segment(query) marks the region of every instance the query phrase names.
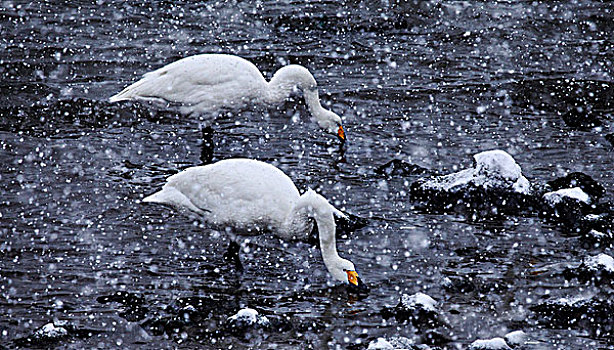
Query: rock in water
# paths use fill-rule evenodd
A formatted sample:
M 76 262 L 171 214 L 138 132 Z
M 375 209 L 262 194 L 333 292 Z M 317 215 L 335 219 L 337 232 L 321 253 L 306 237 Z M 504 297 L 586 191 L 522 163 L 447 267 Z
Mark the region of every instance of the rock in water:
M 588 194 L 593 202 L 597 202 L 606 192 L 605 188 L 589 176 L 580 172 L 572 172 L 565 176 L 548 182 L 553 191 L 578 187 L 587 194 Z
M 367 350 L 428 350 L 432 349 L 428 346 L 423 344 L 416 344 L 410 339 L 403 337 L 394 337 L 386 339 L 382 337 L 370 342 L 368 346 Z
M 583 297 L 567 298 L 562 298 L 554 300 L 548 300 L 534 306 L 530 307 L 537 317 L 539 323 L 549 327 L 560 328 L 571 328 L 587 330 L 602 337 L 610 337 L 614 336 L 614 302 L 609 294 L 604 296 L 595 296 L 588 298 Z
M 68 335 L 68 332 L 66 328 L 59 326 L 57 326 L 53 323 L 48 323 L 43 326 L 37 330 L 35 332 L 33 336 L 35 339 L 49 341 L 63 337 Z
M 579 187 L 572 188 L 568 188 L 562 189 L 555 191 L 546 193 L 542 196 L 545 203 L 553 207 L 563 202 L 567 198 L 571 200 L 586 204 L 590 204 L 591 200 L 588 194 L 587 194 Z
M 234 332 L 242 332 L 246 331 L 250 329 L 264 329 L 269 328 L 271 324 L 269 320 L 266 316 L 260 315 L 256 310 L 249 308 L 245 308 L 238 311 L 235 315 L 231 316 L 227 319 L 226 328 Z
M 377 340 L 373 341 L 369 344 L 367 349 L 370 350 L 395 350 L 395 349 L 390 342 L 383 338 L 378 338 Z
M 471 350 L 510 350 L 512 349 L 506 342 L 503 338 L 497 338 L 488 339 L 484 340 L 477 340 L 470 344 L 468 349 Z
M 564 270 L 563 274 L 567 279 L 576 278 L 580 281 L 585 282 L 591 281 L 597 285 L 604 283 L 614 284 L 614 258 L 606 254 L 601 253 L 595 256 L 591 256 L 584 259 L 581 264 L 575 267 L 573 266 L 568 267 Z
M 411 185 L 411 192 L 412 198 L 426 202 L 429 207 L 446 210 L 451 209 L 465 210 L 471 209 L 483 212 L 487 214 L 494 214 L 511 211 L 513 212 L 524 211 L 533 205 L 533 200 L 531 196 L 533 192 L 531 184 L 522 174 L 521 168 L 509 154 L 501 150 L 491 150 L 474 155 L 474 167 L 459 172 L 446 175 L 420 179 Z
M 412 164 L 398 159 L 394 159 L 378 167 L 375 171 L 375 173 L 391 178 L 395 176 L 406 176 L 418 174 L 424 174 L 429 172 L 429 170 L 418 165 Z
M 394 307 L 385 307 L 382 311 L 382 315 L 386 318 L 393 317 L 399 321 L 411 321 L 414 326 L 421 328 L 425 326 L 428 328 L 433 328 L 439 324 L 438 317 L 438 312 L 437 302 L 429 296 L 423 293 L 418 293 L 411 295 L 403 294 L 398 305 Z
M 528 336 L 527 335 L 524 331 L 518 330 L 519 331 L 514 331 L 507 334 L 504 337 L 505 342 L 512 347 L 516 347 L 519 346 L 524 345 L 527 340 Z

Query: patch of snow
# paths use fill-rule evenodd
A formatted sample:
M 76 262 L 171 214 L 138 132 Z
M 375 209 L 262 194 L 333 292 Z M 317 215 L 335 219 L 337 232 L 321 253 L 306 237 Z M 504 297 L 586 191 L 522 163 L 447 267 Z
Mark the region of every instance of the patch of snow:
M 516 331 L 514 331 L 509 333 L 504 336 L 504 341 L 505 339 L 506 343 L 514 347 L 523 345 L 527 340 L 528 337 L 526 333 L 520 330 Z
M 584 192 L 580 187 L 573 187 L 575 188 L 562 189 L 544 194 L 543 197 L 544 201 L 550 205 L 550 206 L 554 206 L 561 202 L 565 198 L 571 198 L 584 203 L 590 204 L 590 199 L 589 195 Z
M 265 326 L 269 324 L 268 318 L 259 314 L 256 310 L 249 308 L 242 309 L 234 315 L 228 318 L 228 321 L 232 323 L 240 323 L 246 325 L 260 325 Z
M 401 298 L 401 304 L 405 307 L 409 309 L 422 309 L 427 311 L 436 312 L 437 310 L 437 303 L 434 299 L 427 295 L 421 292 L 411 295 L 404 294 Z
M 513 185 L 512 187 L 515 192 L 518 193 L 527 195 L 531 194 L 531 185 L 529 181 L 523 176 L 521 176 Z
M 601 253 L 595 256 L 589 257 L 584 260 L 583 263 L 586 267 L 592 270 L 604 270 L 611 273 L 614 273 L 614 258 L 606 254 Z
M 523 175 L 520 167 L 515 161 L 511 155 L 504 151 L 500 150 L 492 150 L 479 153 L 474 156 L 476 174 L 491 178 L 501 178 L 513 183 Z
M 583 219 L 586 220 L 591 221 L 595 221 L 600 219 L 601 217 L 601 215 L 595 214 L 586 214 Z
M 370 350 L 395 350 L 395 349 L 390 342 L 389 342 L 385 339 L 380 337 L 377 340 L 370 342 L 367 349 Z
M 469 184 L 486 188 L 509 188 L 518 193 L 527 195 L 531 193 L 531 184 L 522 174 L 521 168 L 509 154 L 501 150 L 492 150 L 479 153 L 474 155 L 475 165 L 473 168 L 465 169 L 461 171 L 432 179 L 424 182 L 423 187 L 427 189 L 431 189 L 441 191 L 452 191 L 457 187 Z
M 34 334 L 35 337 L 40 338 L 58 338 L 63 336 L 67 336 L 68 332 L 65 328 L 61 327 L 56 327 L 53 323 L 50 323 L 46 324 L 37 330 Z
M 482 340 L 477 340 L 470 344 L 469 347 L 470 350 L 511 350 L 511 348 L 506 342 L 503 338 L 497 337 L 492 339 Z
M 369 343 L 368 350 L 409 350 L 414 348 L 414 342 L 410 339 L 403 337 L 395 337 L 387 339 L 381 337 L 376 340 Z

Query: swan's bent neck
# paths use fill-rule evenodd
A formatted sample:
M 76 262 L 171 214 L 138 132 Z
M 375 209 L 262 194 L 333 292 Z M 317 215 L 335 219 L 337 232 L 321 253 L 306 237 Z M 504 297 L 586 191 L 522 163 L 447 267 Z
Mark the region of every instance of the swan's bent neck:
M 347 281 L 347 274 L 343 271 L 344 266 L 353 265 L 349 261 L 340 257 L 336 247 L 336 228 L 333 213 L 338 211 L 331 206 L 325 198 L 311 190 L 309 190 L 300 197 L 289 216 L 289 221 L 293 227 L 299 226 L 297 221 L 302 220 L 307 223 L 310 217 L 315 219 L 319 234 L 320 247 L 324 263 L 331 275 L 338 280 L 343 281 Z
M 317 84 L 314 77 L 305 67 L 298 65 L 289 65 L 279 69 L 268 84 L 268 88 L 265 94 L 265 99 L 267 103 L 273 104 L 277 104 L 281 103 L 288 98 L 295 88 L 299 88 L 303 93 L 306 104 L 310 112 L 315 118 L 319 120 L 323 118 L 326 111 L 321 105 L 317 88 Z

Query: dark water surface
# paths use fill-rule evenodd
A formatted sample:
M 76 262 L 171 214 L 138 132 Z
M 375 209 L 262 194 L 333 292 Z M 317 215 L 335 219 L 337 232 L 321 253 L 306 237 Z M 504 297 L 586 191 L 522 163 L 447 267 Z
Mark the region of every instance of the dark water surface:
M 552 329 L 535 322 L 529 307 L 546 295 L 564 296 L 593 293 L 596 287 L 580 286 L 537 271 L 557 269 L 556 265 L 601 252 L 613 255 L 610 247 L 588 250 L 556 226 L 536 217 L 506 217 L 474 220 L 462 215 L 429 214 L 414 208 L 407 192 L 415 176 L 387 179 L 374 173 L 376 167 L 396 158 L 444 173 L 468 166 L 477 152 L 500 147 L 513 155 L 531 182 L 544 182 L 573 171 L 585 172 L 606 187 L 609 200 L 614 190 L 612 145 L 605 139 L 613 111 L 614 3 L 606 1 L 556 2 L 497 1 L 367 2 L 302 1 L 122 2 L 25 3 L 5 1 L 0 4 L 0 342 L 11 348 L 43 324 L 61 319 L 92 336 L 72 336 L 51 344 L 58 348 L 197 348 L 351 348 L 380 336 L 418 338 L 423 333 L 411 325 L 381 318 L 382 306 L 396 304 L 402 293 L 424 292 L 439 301 L 447 325 L 445 348 L 461 348 L 479 338 L 492 338 L 522 328 L 536 340 L 528 349 L 613 348 L 613 340 L 579 329 Z M 317 78 L 324 101 L 343 117 L 349 141 L 343 151 L 310 121 L 300 96 L 278 108 L 241 110 L 215 124 L 215 159 L 250 157 L 273 163 L 288 173 L 302 190 L 314 187 L 340 208 L 369 219 L 370 224 L 337 243 L 342 256 L 350 257 L 372 290 L 367 299 L 354 300 L 329 279 L 317 248 L 305 243 L 289 243 L 267 236 L 251 238 L 243 257 L 245 272 L 239 276 L 221 258 L 229 241 L 222 235 L 163 207 L 140 204 L 139 200 L 159 188 L 166 177 L 186 167 L 202 164 L 199 121 L 167 113 L 154 113 L 135 103 L 108 104 L 108 98 L 141 75 L 184 56 L 208 52 L 234 53 L 252 61 L 270 78 L 276 69 L 291 62 L 307 66 Z M 177 300 L 188 297 L 216 299 L 212 319 L 224 319 L 246 305 L 270 316 L 289 317 L 293 329 L 247 336 L 208 337 L 204 329 L 186 328 L 179 334 L 163 335 L 142 326 L 145 321 L 168 315 Z M 116 303 L 101 303 L 97 298 L 122 290 L 143 296 L 148 310 L 142 318 L 127 317 Z M 577 106 L 606 115 L 604 126 L 586 130 L 571 129 L 560 117 Z M 478 288 L 471 292 L 452 292 L 441 287 L 446 276 L 472 276 Z

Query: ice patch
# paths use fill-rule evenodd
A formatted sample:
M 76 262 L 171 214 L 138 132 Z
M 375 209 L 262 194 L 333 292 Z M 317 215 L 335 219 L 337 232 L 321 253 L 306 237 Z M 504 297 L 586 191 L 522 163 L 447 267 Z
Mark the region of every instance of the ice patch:
M 477 340 L 470 344 L 468 349 L 473 350 L 511 350 L 511 348 L 506 342 L 503 338 L 496 337 L 498 338 L 494 338 L 485 340 Z
M 558 204 L 565 198 L 571 198 L 590 205 L 590 199 L 589 195 L 584 192 L 580 187 L 575 187 L 573 188 L 562 189 L 555 191 L 547 193 L 543 195 L 543 200 L 551 206 L 554 206 Z

